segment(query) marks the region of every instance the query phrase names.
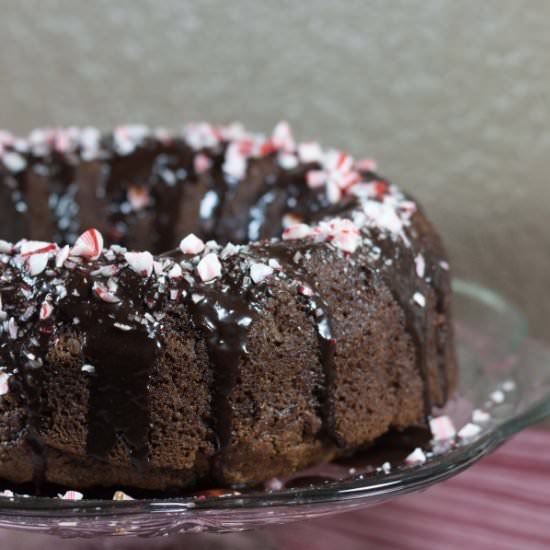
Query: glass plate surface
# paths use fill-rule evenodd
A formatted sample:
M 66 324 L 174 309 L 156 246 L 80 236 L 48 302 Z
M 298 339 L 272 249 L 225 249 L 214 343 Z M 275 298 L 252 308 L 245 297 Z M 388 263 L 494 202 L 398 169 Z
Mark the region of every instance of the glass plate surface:
M 68 536 L 142 535 L 148 536 L 184 533 L 237 531 L 337 513 L 359 507 L 375 505 L 397 496 L 427 488 L 464 470 L 503 443 L 514 434 L 550 415 L 550 352 L 540 345 L 527 339 L 526 322 L 518 311 L 495 293 L 470 283 L 456 281 L 454 285 L 456 330 L 460 367 L 460 383 L 455 396 L 440 414 L 448 415 L 458 429 L 471 421 L 474 409 L 487 411 L 489 418 L 477 421 L 479 432 L 468 438 L 455 438 L 426 450 L 426 462 L 415 465 L 407 464 L 401 457 L 384 470 L 380 466 L 390 459 L 370 450 L 369 466 L 360 468 L 352 464 L 328 465 L 304 472 L 293 488 L 275 483 L 241 494 L 235 492 L 219 495 L 206 494 L 167 499 L 118 501 L 106 500 L 69 501 L 60 499 L 17 496 L 0 498 L 0 527 Z

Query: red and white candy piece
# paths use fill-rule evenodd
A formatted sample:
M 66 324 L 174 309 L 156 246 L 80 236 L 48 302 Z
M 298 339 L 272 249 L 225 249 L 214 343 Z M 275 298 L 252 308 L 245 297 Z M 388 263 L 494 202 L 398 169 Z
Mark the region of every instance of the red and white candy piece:
M 92 288 L 95 294 L 103 301 L 107 303 L 117 303 L 121 300 L 103 284 L 95 281 Z
M 208 253 L 205 257 L 201 259 L 197 266 L 197 271 L 200 277 L 203 282 L 207 282 L 220 277 L 222 272 L 222 266 L 218 258 L 217 254 L 213 253 Z
M 40 307 L 39 316 L 39 320 L 44 320 L 48 319 L 51 315 L 53 311 L 53 305 L 49 302 L 46 300 L 44 301 L 43 301 Z
M 57 247 L 55 243 L 40 241 L 22 241 L 20 247 L 20 252 L 21 256 L 25 257 L 29 257 L 33 255 L 40 254 L 47 254 L 56 251 Z
M 456 430 L 454 425 L 451 419 L 447 415 L 443 415 L 438 417 L 430 419 L 429 423 L 433 438 L 434 441 L 445 441 L 454 438 L 456 434 Z
M 273 268 L 263 263 L 253 263 L 250 267 L 250 276 L 253 282 L 257 284 L 265 280 L 265 279 L 273 274 Z
M 147 251 L 142 252 L 128 252 L 124 254 L 125 258 L 131 269 L 140 275 L 144 277 L 150 277 L 153 271 L 154 259 L 151 253 Z
M 193 255 L 201 253 L 205 249 L 205 244 L 202 240 L 192 233 L 191 233 L 181 240 L 179 247 L 181 251 L 185 254 L 191 254 Z
M 103 238 L 101 233 L 97 229 L 91 228 L 84 232 L 76 241 L 70 253 L 71 255 L 85 258 L 92 260 L 99 258 L 103 249 Z
M 333 245 L 345 252 L 350 254 L 355 252 L 361 241 L 360 231 L 351 220 L 337 218 L 328 223 L 324 223 L 319 226 L 320 230 L 325 233 L 325 238 L 332 242 Z

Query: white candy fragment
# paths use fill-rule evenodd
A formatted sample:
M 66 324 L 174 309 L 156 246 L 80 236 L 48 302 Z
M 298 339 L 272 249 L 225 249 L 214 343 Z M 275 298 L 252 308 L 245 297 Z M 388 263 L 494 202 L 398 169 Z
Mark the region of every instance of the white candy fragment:
M 60 248 L 57 252 L 55 262 L 56 267 L 59 268 L 63 267 L 64 263 L 68 259 L 70 251 L 70 246 L 68 245 L 63 246 L 65 247 Z
M 283 231 L 282 238 L 284 240 L 293 240 L 305 238 L 313 234 L 312 228 L 306 224 L 299 223 L 290 226 Z
M 113 500 L 116 501 L 130 501 L 134 500 L 134 499 L 122 491 L 116 491 L 113 496 Z
M 13 244 L 7 241 L 3 240 L 0 239 L 0 253 L 3 254 L 8 254 L 12 253 L 13 249 Z
M 500 390 L 496 390 L 490 394 L 490 400 L 497 404 L 500 404 L 504 402 L 505 398 L 505 397 L 504 393 Z
M 468 423 L 458 431 L 458 436 L 462 439 L 470 439 L 477 436 L 481 432 L 481 428 L 477 425 L 472 423 Z
M 181 251 L 185 254 L 191 254 L 193 255 L 201 253 L 204 249 L 205 245 L 203 241 L 195 235 L 191 233 L 184 238 L 180 243 L 179 247 Z
M 255 263 L 250 266 L 250 276 L 253 282 L 257 284 L 261 282 L 273 274 L 273 268 L 268 265 L 261 263 Z
M 7 394 L 9 391 L 9 386 L 8 382 L 11 375 L 10 373 L 2 372 L 0 372 L 0 396 Z
M 214 253 L 208 253 L 205 257 L 201 259 L 197 266 L 197 271 L 200 277 L 203 282 L 207 282 L 220 277 L 222 272 L 222 266 L 219 260 L 217 255 Z
M 140 275 L 144 277 L 150 277 L 153 271 L 153 267 L 154 259 L 151 253 L 147 251 L 142 252 L 127 252 L 124 256 L 131 269 Z
M 81 367 L 81 371 L 86 372 L 91 374 L 95 373 L 95 368 L 93 365 L 89 364 L 85 364 Z
M 45 270 L 47 266 L 49 257 L 45 252 L 41 254 L 33 254 L 29 256 L 26 260 L 25 264 L 29 275 L 33 276 L 37 276 Z
M 417 465 L 422 464 L 426 462 L 426 456 L 424 452 L 423 452 L 421 448 L 415 448 L 413 452 L 408 455 L 405 459 L 405 463 L 411 465 Z
M 81 500 L 82 500 L 83 496 L 83 494 L 79 492 L 70 490 L 72 491 L 68 491 L 63 494 L 58 494 L 58 497 L 64 500 L 76 501 Z
M 419 292 L 415 292 L 414 296 L 413 294 L 413 299 L 415 303 L 421 307 L 425 307 L 426 305 L 426 300 L 424 296 L 424 295 Z
M 472 413 L 472 421 L 477 424 L 482 424 L 488 422 L 492 416 L 488 413 L 480 409 L 475 409 Z
M 4 165 L 9 171 L 14 172 L 19 172 L 25 169 L 27 164 L 25 158 L 19 154 L 15 152 L 6 152 L 2 157 L 2 161 Z
M 416 274 L 417 273 L 418 278 L 423 278 L 425 274 L 426 270 L 426 264 L 423 255 L 419 254 L 415 257 Z

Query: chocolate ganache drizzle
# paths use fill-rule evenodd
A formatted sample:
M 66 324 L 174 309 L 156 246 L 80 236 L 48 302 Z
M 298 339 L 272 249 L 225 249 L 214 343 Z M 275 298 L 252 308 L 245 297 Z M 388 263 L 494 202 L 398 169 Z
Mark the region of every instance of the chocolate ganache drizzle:
M 416 350 L 417 368 L 423 380 L 425 415 L 431 414 L 431 378 L 427 348 L 427 301 L 434 300 L 441 316 L 448 312 L 448 268 L 444 256 L 425 243 L 415 226 L 416 203 L 377 175 L 373 161 L 354 161 L 348 154 L 323 150 L 315 143 L 297 145 L 285 124 L 278 125 L 270 139 L 246 133 L 240 126 L 217 127 L 201 124 L 188 126 L 181 135 L 138 127 L 121 127 L 103 138 L 93 129 L 38 132 L 25 141 L 0 133 L 0 200 L 8 196 L 14 205 L 1 227 L 0 258 L 0 372 L 27 411 L 25 435 L 34 454 L 36 483 L 46 478 L 45 450 L 47 426 L 42 425 L 49 399 L 41 387 L 48 370 L 48 353 L 68 334 L 77 342 L 79 362 L 89 387 L 86 454 L 103 460 L 125 448 L 135 468 L 148 469 L 150 419 L 149 386 L 151 370 L 162 348 L 166 313 L 182 303 L 188 310 L 191 324 L 204 338 L 213 375 L 212 422 L 216 450 L 211 461 L 212 475 L 222 483 L 224 458 L 232 442 L 232 394 L 239 377 L 240 362 L 246 357 L 249 332 L 270 294 L 270 279 L 285 280 L 315 327 L 324 381 L 318 395 L 323 436 L 339 444 L 332 403 L 336 345 L 330 308 L 306 262 L 309 255 L 321 247 L 361 265 L 383 280 L 400 306 Z M 449 323 L 438 323 L 438 383 L 444 396 L 449 392 L 442 350 L 450 336 Z M 153 252 L 132 252 L 145 247 Z M 103 237 L 112 245 L 104 248 Z

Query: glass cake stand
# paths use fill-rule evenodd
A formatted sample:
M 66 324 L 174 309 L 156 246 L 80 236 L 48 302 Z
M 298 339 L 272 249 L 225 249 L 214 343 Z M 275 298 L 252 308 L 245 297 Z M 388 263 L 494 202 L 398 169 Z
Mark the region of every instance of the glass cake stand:
M 460 384 L 455 396 L 445 409 L 434 414 L 447 414 L 458 429 L 470 423 L 463 435 L 437 444 L 419 443 L 416 434 L 407 434 L 396 443 L 396 437 L 365 452 L 363 458 L 311 469 L 284 482 L 275 479 L 262 489 L 206 493 L 176 498 L 131 500 L 127 501 L 99 500 L 66 501 L 61 499 L 18 496 L 0 498 L 0 527 L 73 537 L 124 535 L 156 536 L 180 533 L 231 532 L 329 515 L 360 507 L 375 505 L 404 494 L 424 489 L 461 472 L 498 447 L 514 434 L 550 415 L 550 352 L 527 338 L 526 322 L 518 311 L 495 293 L 470 283 L 456 281 L 454 285 L 456 330 L 460 363 Z M 403 460 L 418 445 L 424 449 L 425 462 L 415 464 Z M 476 428 L 472 429 L 472 412 Z

